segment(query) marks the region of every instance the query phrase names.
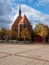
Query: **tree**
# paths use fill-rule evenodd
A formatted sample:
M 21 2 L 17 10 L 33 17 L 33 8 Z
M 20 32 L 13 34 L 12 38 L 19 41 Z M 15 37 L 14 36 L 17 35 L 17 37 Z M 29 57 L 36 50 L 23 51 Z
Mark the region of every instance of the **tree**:
M 15 30 L 11 30 L 11 33 L 12 39 L 17 39 L 18 38 L 18 34 Z
M 43 24 L 40 23 L 36 25 L 35 30 L 34 30 L 36 34 L 42 36 L 42 37 L 46 37 L 48 34 L 48 26 L 47 26 Z
M 11 31 L 4 28 L 2 28 L 1 31 L 1 33 L 2 31 L 1 36 L 3 40 L 7 40 L 8 38 L 8 41 L 11 35 Z
M 0 39 L 2 39 L 2 30 L 0 30 Z
M 1 35 L 2 40 L 6 39 L 4 37 L 6 34 L 6 29 L 4 28 L 2 28 L 1 31 L 2 32 Z
M 6 34 L 5 38 L 8 40 L 11 39 L 11 30 L 6 30 Z
M 24 29 L 21 33 L 21 37 L 24 38 L 25 42 L 27 37 L 28 40 L 29 39 L 31 38 L 31 34 L 29 32 L 28 28 L 24 28 Z

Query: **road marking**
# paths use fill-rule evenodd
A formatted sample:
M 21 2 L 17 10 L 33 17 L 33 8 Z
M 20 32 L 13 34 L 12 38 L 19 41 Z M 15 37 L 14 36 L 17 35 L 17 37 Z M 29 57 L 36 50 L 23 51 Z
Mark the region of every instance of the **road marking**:
M 0 52 L 1 53 L 6 55 L 0 57 L 0 58 L 4 58 L 7 57 L 12 56 L 12 54 L 4 52 Z
M 36 58 L 31 57 L 27 56 L 19 55 L 14 55 L 16 56 L 28 58 L 38 60 L 42 61 L 49 62 L 49 60 L 47 60 Z

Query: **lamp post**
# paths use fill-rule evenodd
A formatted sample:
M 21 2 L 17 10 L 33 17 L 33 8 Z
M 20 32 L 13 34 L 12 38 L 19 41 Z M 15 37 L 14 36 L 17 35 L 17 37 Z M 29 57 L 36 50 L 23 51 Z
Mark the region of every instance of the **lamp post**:
M 2 24 L 2 43 L 4 39 L 4 37 L 3 26 Z

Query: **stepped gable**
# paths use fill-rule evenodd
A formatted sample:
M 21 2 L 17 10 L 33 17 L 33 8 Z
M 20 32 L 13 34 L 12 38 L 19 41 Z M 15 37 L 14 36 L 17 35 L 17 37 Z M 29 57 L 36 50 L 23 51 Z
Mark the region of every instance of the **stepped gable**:
M 20 21 L 19 23 L 21 24 L 26 23 L 30 24 L 30 23 L 27 17 L 24 15 Z

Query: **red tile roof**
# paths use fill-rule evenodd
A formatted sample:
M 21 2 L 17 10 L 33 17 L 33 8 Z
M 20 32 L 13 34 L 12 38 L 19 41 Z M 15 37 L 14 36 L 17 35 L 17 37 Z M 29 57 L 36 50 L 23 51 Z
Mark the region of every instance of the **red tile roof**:
M 19 23 L 29 23 L 29 21 L 25 15 L 24 15 L 20 21 Z

